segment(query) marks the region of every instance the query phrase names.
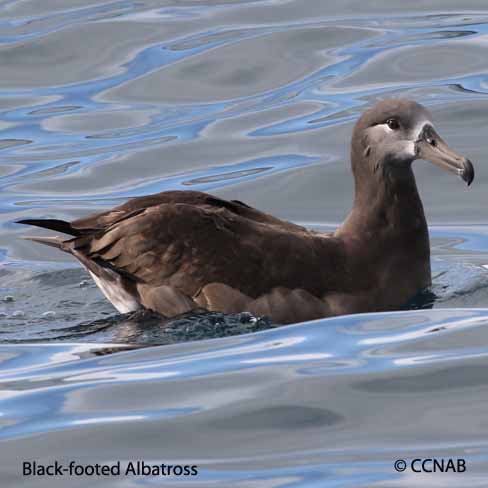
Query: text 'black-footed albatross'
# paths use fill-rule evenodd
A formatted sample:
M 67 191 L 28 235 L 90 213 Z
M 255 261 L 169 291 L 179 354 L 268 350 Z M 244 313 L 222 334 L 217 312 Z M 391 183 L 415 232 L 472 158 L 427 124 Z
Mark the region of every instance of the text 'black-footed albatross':
M 228 201 L 197 191 L 169 191 L 133 199 L 108 211 L 70 222 L 59 220 L 23 220 L 19 222 L 57 231 L 74 236 L 66 240 L 59 237 L 33 237 L 29 239 L 53 246 L 73 255 L 84 265 L 106 297 L 122 314 L 145 307 L 169 317 L 199 308 L 230 313 L 248 311 L 257 316 L 267 316 L 277 323 L 290 323 L 343 314 L 397 309 L 408 302 L 416 293 L 431 285 L 430 254 L 428 230 L 411 163 L 417 159 L 428 160 L 458 175 L 469 185 L 475 175 L 470 161 L 451 150 L 433 128 L 429 111 L 420 104 L 405 99 L 389 99 L 380 102 L 361 116 L 354 128 L 351 146 L 352 169 L 355 181 L 355 195 L 353 208 L 343 224 L 332 234 L 315 232 L 256 210 L 239 201 Z

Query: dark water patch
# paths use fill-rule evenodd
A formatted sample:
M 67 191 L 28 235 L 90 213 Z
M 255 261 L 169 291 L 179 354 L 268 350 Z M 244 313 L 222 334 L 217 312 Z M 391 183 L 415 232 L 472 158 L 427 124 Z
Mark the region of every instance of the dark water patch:
M 0 150 L 2 150 L 14 147 L 19 146 L 30 144 L 34 141 L 23 139 L 0 139 Z
M 37 109 L 30 112 L 29 111 L 29 115 L 40 117 L 41 116 L 43 117 L 47 115 L 64 113 L 73 111 L 77 110 L 81 108 L 80 106 L 52 106 L 47 108 Z
M 274 168 L 268 167 L 263 168 L 258 168 L 247 170 L 238 171 L 226 173 L 219 175 L 209 176 L 198 178 L 183 182 L 182 184 L 190 186 L 197 184 L 208 183 L 212 183 L 218 181 L 245 177 L 249 176 L 253 176 L 263 172 L 268 172 Z
M 297 429 L 299 431 L 327 426 L 335 426 L 342 423 L 344 420 L 342 416 L 334 412 L 319 408 L 289 405 L 282 405 L 277 407 L 269 407 L 258 410 L 252 410 L 238 416 L 231 418 L 224 417 L 213 422 L 211 426 L 218 430 L 224 429 L 232 424 L 232 431 L 240 430 L 245 431 L 259 429 L 268 432 L 272 435 L 272 432 L 276 430 L 281 431 Z
M 157 345 L 168 344 L 231 336 L 261 331 L 276 327 L 266 318 L 257 318 L 246 312 L 238 314 L 227 314 L 196 310 L 170 319 L 153 312 L 145 310 L 123 315 L 114 315 L 90 322 L 83 322 L 74 326 L 55 328 L 55 335 L 51 332 L 19 341 L 11 338 L 6 339 L 8 343 L 63 342 L 70 342 L 74 341 L 93 342 L 106 341 L 136 345 L 150 344 Z M 82 303 L 71 302 L 63 306 L 76 307 Z M 0 335 L 0 343 L 3 341 Z

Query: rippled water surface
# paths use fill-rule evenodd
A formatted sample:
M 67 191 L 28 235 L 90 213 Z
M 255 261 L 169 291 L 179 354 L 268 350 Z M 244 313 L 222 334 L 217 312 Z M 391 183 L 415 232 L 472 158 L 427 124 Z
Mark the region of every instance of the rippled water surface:
M 486 167 L 486 128 L 488 124 L 488 8 L 485 1 L 317 1 L 313 0 L 197 1 L 7 0 L 0 4 L 0 486 L 66 486 L 337 487 L 488 486 L 488 379 L 488 181 Z M 48 217 L 70 219 L 123 202 L 130 197 L 170 189 L 196 189 L 239 200 L 279 216 L 318 229 L 333 230 L 350 209 L 353 191 L 348 156 L 351 128 L 361 110 L 387 95 L 414 98 L 431 108 L 440 134 L 456 149 L 476 163 L 476 179 L 468 191 L 459 180 L 429 164 L 416 162 L 415 170 L 431 231 L 433 288 L 401 312 L 342 317 L 283 327 L 241 316 L 188 316 L 168 325 L 151 316 L 118 316 L 77 263 L 55 250 L 19 239 L 27 230 L 13 222 L 22 218 Z M 23 478 L 21 461 L 68 462 L 73 459 L 82 464 L 145 462 L 199 465 L 198 476 L 162 478 L 155 476 Z M 417 457 L 465 458 L 466 473 L 397 473 L 393 461 Z

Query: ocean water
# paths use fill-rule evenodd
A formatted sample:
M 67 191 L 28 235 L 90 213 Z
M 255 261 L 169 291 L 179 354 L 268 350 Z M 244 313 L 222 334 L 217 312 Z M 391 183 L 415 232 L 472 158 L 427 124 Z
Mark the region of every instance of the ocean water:
M 488 6 L 483 1 L 424 1 L 208 0 L 196 1 L 2 0 L 0 8 L 0 486 L 270 488 L 488 486 L 488 173 L 486 169 L 486 129 L 488 122 Z M 399 312 L 347 316 L 282 327 L 244 316 L 192 315 L 167 324 L 150 315 L 119 316 L 79 266 L 69 256 L 19 238 L 44 233 L 14 224 L 18 219 L 44 217 L 71 219 L 118 204 L 131 197 L 169 189 L 196 189 L 239 200 L 286 219 L 318 229 L 333 230 L 349 212 L 353 192 L 348 153 L 352 125 L 364 108 L 389 95 L 413 98 L 430 107 L 440 135 L 475 164 L 476 178 L 469 190 L 460 180 L 425 162 L 415 162 L 415 170 L 431 233 L 433 289 Z M 23 462 L 122 465 L 122 474 L 35 476 L 23 474 Z M 124 474 L 128 464 L 136 463 L 197 466 L 198 475 Z M 414 472 L 412 459 L 464 460 L 464 472 Z M 395 460 L 406 460 L 406 470 L 395 471 Z

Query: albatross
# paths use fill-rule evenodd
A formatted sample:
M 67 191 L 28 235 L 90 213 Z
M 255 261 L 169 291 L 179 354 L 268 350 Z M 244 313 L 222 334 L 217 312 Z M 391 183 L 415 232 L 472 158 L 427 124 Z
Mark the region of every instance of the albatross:
M 430 112 L 422 105 L 406 99 L 387 99 L 366 110 L 355 124 L 351 144 L 351 163 L 355 186 L 353 207 L 346 219 L 333 234 L 317 232 L 272 216 L 237 200 L 226 200 L 199 191 L 168 191 L 132 199 L 112 209 L 70 222 L 52 219 L 31 219 L 18 222 L 61 232 L 72 237 L 25 237 L 34 241 L 53 246 L 74 256 L 85 267 L 108 300 L 122 313 L 148 309 L 170 317 L 200 308 L 227 313 L 249 312 L 256 316 L 267 316 L 275 323 L 289 323 L 345 314 L 399 309 L 418 293 L 431 285 L 430 250 L 428 229 L 411 164 L 415 159 L 427 160 L 461 177 L 469 186 L 475 176 L 471 161 L 451 150 L 435 130 Z

